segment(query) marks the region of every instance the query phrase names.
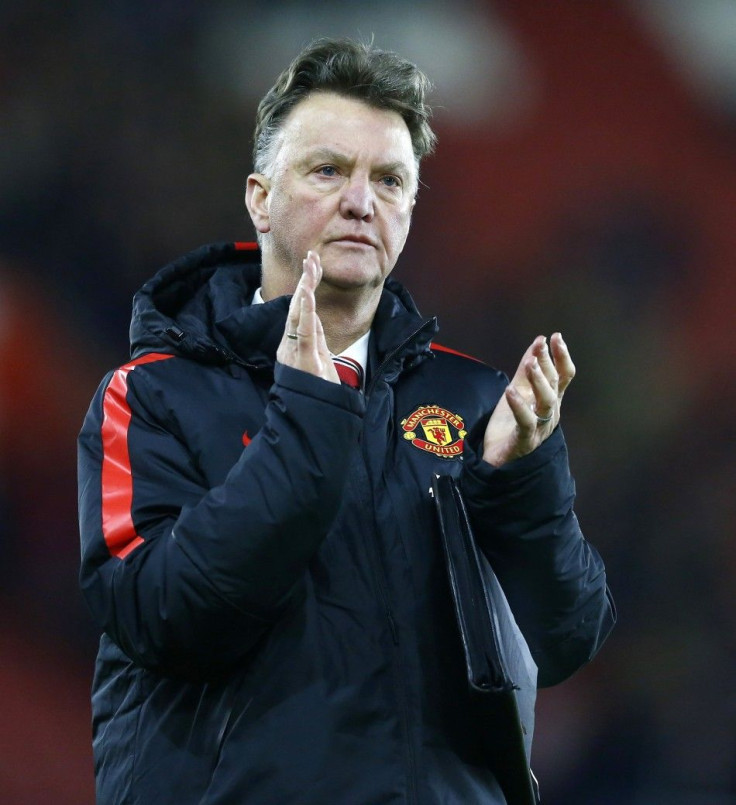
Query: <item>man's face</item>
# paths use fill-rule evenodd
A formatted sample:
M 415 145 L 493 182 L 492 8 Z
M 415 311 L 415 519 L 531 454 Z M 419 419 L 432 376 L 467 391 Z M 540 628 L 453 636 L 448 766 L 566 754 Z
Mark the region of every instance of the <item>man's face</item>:
M 318 253 L 323 267 L 323 284 L 348 291 L 372 290 L 380 288 L 401 254 L 408 232 L 417 184 L 417 174 L 409 130 L 398 112 L 376 109 L 360 101 L 330 93 L 314 93 L 298 104 L 285 120 L 271 173 L 261 194 L 264 216 L 253 215 L 255 225 L 264 236 L 264 290 L 292 291 L 302 271 L 302 261 L 309 249 Z

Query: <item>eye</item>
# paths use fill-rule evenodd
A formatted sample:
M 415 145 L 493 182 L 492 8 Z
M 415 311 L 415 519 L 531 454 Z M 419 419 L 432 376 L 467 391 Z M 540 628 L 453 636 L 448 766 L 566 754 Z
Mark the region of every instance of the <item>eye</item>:
M 380 182 L 385 186 L 391 188 L 397 188 L 401 187 L 401 180 L 397 176 L 393 175 L 388 175 L 381 177 Z
M 337 168 L 333 165 L 323 165 L 317 169 L 317 173 L 327 177 L 337 176 Z

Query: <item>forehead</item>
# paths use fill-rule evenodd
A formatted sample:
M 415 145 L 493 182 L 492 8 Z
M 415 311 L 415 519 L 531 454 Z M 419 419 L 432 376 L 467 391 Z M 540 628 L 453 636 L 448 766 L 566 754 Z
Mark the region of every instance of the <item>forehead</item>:
M 379 163 L 398 163 L 406 165 L 407 170 L 414 173 L 414 156 L 409 130 L 400 114 L 391 110 L 379 109 L 369 105 L 360 100 L 326 92 L 317 92 L 310 95 L 293 108 L 282 125 L 279 157 L 289 162 L 307 157 L 310 151 L 329 149 L 353 158 L 363 157 Z

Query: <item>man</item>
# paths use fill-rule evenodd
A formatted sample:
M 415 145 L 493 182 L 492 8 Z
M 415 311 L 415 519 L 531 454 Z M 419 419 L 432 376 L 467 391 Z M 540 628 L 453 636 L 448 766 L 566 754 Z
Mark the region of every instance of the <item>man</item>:
M 560 334 L 534 339 L 509 385 L 500 373 L 432 342 L 437 322 L 421 318 L 405 290 L 389 276 L 404 245 L 416 197 L 420 159 L 433 148 L 424 75 L 399 57 L 351 42 L 322 40 L 302 51 L 263 100 L 258 110 L 254 173 L 247 179 L 246 204 L 261 242 L 261 254 L 247 243 L 205 247 L 161 270 L 136 296 L 131 334 L 133 360 L 105 378 L 91 406 L 80 437 L 80 508 L 83 592 L 103 630 L 93 689 L 95 768 L 100 803 L 345 803 L 351 805 L 512 802 L 503 768 L 485 738 L 524 728 L 528 739 L 514 757 L 527 772 L 531 717 L 488 718 L 469 689 L 464 647 L 429 487 L 436 475 L 455 477 L 473 523 L 477 546 L 501 581 L 523 639 L 510 614 L 496 613 L 520 658 L 520 688 L 555 683 L 592 658 L 614 622 L 601 560 L 582 537 L 572 510 L 573 489 L 559 423 L 561 399 L 575 371 Z

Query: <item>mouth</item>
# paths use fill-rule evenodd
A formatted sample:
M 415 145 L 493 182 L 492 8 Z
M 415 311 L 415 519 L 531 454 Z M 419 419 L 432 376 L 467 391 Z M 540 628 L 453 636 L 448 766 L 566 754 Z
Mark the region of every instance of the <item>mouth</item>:
M 334 238 L 332 242 L 342 244 L 353 246 L 359 246 L 375 248 L 376 246 L 373 240 L 365 236 L 353 235 L 345 235 L 345 236 Z

